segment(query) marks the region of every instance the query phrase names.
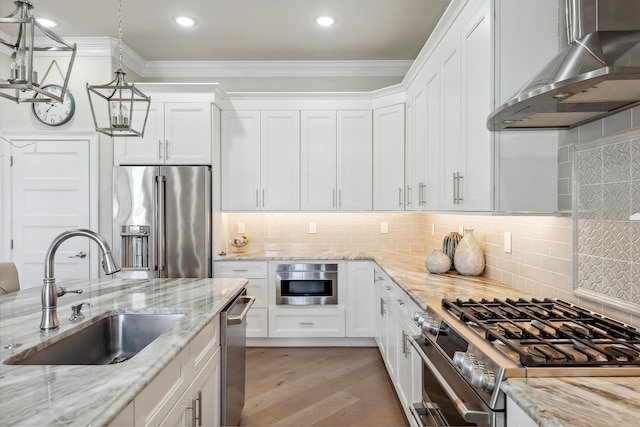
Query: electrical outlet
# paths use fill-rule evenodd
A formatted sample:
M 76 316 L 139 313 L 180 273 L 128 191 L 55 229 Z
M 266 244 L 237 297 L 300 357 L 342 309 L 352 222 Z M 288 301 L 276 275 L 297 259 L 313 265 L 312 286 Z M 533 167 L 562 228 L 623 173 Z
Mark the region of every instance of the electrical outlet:
M 464 230 L 463 226 L 459 226 L 458 229 L 460 231 L 458 231 L 460 235 L 464 236 Z
M 309 225 L 309 233 L 314 234 L 316 233 L 316 223 L 314 222 L 310 222 Z
M 240 234 L 244 234 L 246 232 L 245 229 L 245 223 L 243 222 L 238 222 L 237 227 L 238 233 Z
M 434 236 L 435 234 L 435 225 L 436 224 L 432 223 L 431 228 L 431 235 Z
M 388 233 L 388 223 L 386 222 L 381 222 L 380 227 L 380 232 L 384 234 Z
M 512 253 L 512 233 L 510 232 L 505 232 L 504 235 L 504 252 L 507 253 Z

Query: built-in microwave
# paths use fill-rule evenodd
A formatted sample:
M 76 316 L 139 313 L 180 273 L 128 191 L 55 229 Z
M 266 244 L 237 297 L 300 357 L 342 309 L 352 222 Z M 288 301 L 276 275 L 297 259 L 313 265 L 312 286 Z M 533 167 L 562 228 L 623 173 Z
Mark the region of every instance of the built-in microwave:
M 287 263 L 285 264 L 279 264 L 276 269 L 275 283 L 276 293 L 276 305 L 315 305 L 338 304 L 338 264 L 312 263 Z

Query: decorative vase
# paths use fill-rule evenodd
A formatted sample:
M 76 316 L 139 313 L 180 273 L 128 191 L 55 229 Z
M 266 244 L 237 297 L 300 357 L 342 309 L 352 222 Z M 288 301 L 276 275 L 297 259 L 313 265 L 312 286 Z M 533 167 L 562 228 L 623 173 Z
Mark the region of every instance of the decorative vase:
M 473 229 L 465 229 L 463 237 L 458 244 L 455 252 L 454 261 L 455 268 L 461 275 L 475 276 L 479 275 L 484 271 L 485 265 L 484 255 L 478 243 L 473 234 Z
M 454 261 L 454 257 L 457 246 L 463 236 L 456 232 L 451 232 L 444 238 L 443 243 L 442 250 L 450 259 L 450 270 L 455 270 Z
M 445 273 L 449 271 L 451 266 L 451 261 L 448 255 L 444 253 L 439 249 L 434 249 L 430 255 L 426 257 L 425 262 L 425 266 L 430 273 L 441 274 Z

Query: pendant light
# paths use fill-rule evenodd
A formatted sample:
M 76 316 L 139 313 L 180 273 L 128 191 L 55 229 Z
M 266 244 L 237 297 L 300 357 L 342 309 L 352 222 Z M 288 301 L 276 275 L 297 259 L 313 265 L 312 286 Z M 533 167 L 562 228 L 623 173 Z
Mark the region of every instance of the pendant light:
M 122 50 L 122 9 L 123 1 L 119 0 L 118 19 L 118 31 L 119 65 L 115 73 L 115 78 L 109 83 L 102 85 L 86 85 L 92 114 L 96 131 L 112 137 L 143 137 L 150 106 L 150 98 L 132 84 L 127 83 L 123 69 L 122 62 L 123 55 Z M 99 100 L 106 100 L 105 107 L 96 115 L 96 106 L 105 104 Z M 138 116 L 144 116 L 144 119 L 137 119 Z M 97 102 L 94 107 L 94 98 Z M 136 118 L 132 117 L 136 113 Z
M 8 16 L 0 19 L 0 45 L 10 48 L 12 51 L 10 63 L 10 68 L 7 72 L 8 78 L 3 77 L 0 71 L 0 96 L 16 102 L 50 102 L 55 101 L 62 102 L 66 91 L 77 49 L 75 43 L 68 43 L 55 33 L 38 22 L 31 14 L 32 5 L 30 1 L 24 0 L 15 0 L 16 9 Z M 69 54 L 69 61 L 66 72 L 63 76 L 64 82 L 61 90 L 57 92 L 49 91 L 44 87 L 39 86 L 37 68 L 38 56 L 55 55 L 57 61 L 63 62 L 60 52 Z M 9 35 L 15 33 L 15 38 Z

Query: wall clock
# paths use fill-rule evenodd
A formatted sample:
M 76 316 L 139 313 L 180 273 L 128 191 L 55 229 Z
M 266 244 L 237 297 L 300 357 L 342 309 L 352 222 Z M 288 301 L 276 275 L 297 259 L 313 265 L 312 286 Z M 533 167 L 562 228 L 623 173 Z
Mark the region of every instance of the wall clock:
M 37 119 L 44 124 L 50 126 L 59 126 L 68 122 L 74 114 L 75 110 L 75 100 L 69 89 L 67 89 L 62 102 L 34 102 L 32 105 L 32 112 Z M 55 84 L 49 84 L 41 87 L 56 95 L 61 95 L 63 87 Z M 46 96 L 36 92 L 33 99 L 42 98 L 46 98 Z

